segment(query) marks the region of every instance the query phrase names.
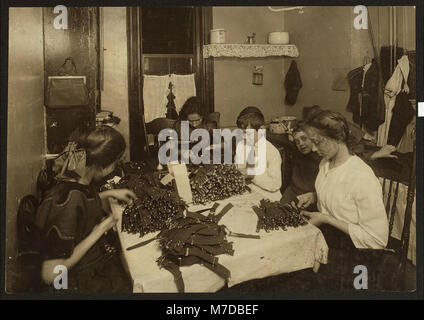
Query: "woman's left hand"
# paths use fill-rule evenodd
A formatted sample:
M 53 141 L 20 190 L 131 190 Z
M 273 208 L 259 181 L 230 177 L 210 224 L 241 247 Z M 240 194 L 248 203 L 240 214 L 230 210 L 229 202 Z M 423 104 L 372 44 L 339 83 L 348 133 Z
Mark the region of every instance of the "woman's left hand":
M 130 203 L 137 198 L 134 192 L 128 189 L 113 189 L 111 190 L 105 191 L 104 197 L 112 197 L 118 200 L 123 201 L 127 203 Z
M 309 222 L 314 225 L 317 226 L 319 226 L 324 223 L 328 223 L 328 216 L 320 212 L 314 212 L 302 211 L 302 213 L 301 214 L 309 218 L 308 221 Z

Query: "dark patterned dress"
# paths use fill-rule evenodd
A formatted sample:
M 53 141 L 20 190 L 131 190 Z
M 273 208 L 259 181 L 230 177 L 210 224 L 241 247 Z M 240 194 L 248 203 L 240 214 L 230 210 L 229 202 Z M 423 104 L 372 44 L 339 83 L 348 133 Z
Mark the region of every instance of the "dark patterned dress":
M 52 188 L 45 197 L 37 212 L 37 224 L 40 229 L 44 246 L 44 260 L 63 259 L 70 257 L 75 247 L 91 233 L 93 229 L 107 214 L 102 208 L 101 200 L 92 187 L 73 182 L 64 181 Z M 102 236 L 68 272 L 68 290 L 54 290 L 52 285 L 50 291 L 60 291 L 64 293 L 128 293 L 132 291 L 132 284 L 122 265 L 119 254 L 119 243 L 115 231 L 111 230 Z

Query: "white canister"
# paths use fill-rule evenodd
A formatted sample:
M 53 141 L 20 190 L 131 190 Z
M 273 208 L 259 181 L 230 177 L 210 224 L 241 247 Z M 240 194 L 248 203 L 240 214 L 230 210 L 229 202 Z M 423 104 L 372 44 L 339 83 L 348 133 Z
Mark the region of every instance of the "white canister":
M 271 44 L 288 44 L 289 42 L 289 33 L 287 32 L 270 32 L 268 35 L 268 43 Z
M 212 29 L 210 32 L 210 43 L 213 44 L 220 44 L 225 43 L 225 39 L 226 33 L 225 29 Z

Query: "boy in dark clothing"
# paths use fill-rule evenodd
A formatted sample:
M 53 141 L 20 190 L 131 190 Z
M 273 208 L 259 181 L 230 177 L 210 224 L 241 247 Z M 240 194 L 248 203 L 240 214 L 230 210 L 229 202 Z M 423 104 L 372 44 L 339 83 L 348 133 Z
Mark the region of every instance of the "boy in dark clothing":
M 315 191 L 315 180 L 318 173 L 319 165 L 321 158 L 316 153 L 312 151 L 312 143 L 300 127 L 294 129 L 292 136 L 293 136 L 294 143 L 286 144 L 286 148 L 290 150 L 292 154 L 291 158 L 292 170 L 290 183 L 282 195 L 281 202 L 284 203 L 294 201 L 299 195 Z

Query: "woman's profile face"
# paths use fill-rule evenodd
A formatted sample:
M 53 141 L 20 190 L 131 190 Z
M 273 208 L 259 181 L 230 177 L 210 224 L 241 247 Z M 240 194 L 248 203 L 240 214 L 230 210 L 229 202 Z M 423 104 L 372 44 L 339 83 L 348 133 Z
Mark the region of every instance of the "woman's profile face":
M 339 147 L 338 142 L 330 138 L 324 136 L 319 133 L 319 131 L 311 127 L 305 128 L 305 132 L 312 143 L 312 151 L 314 151 L 324 159 L 329 160 L 333 158 L 337 154 Z

